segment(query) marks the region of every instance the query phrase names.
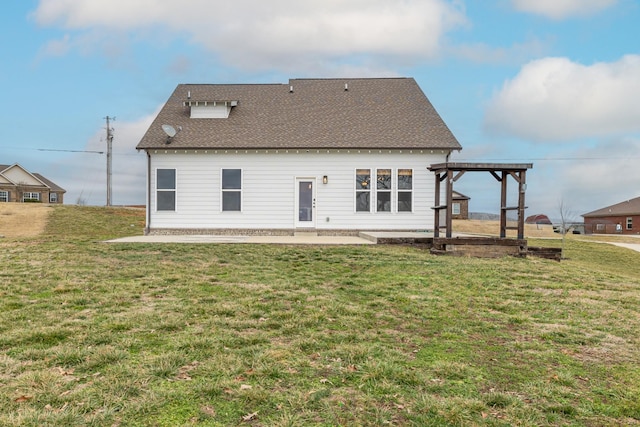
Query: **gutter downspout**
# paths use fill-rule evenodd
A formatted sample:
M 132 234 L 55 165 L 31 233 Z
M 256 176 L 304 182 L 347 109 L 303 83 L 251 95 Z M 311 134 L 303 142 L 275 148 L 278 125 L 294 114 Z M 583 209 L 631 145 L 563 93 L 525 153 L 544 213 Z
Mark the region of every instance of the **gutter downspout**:
M 445 159 L 445 163 L 449 163 L 450 157 L 452 153 L 454 150 L 449 150 L 448 154 L 447 154 Z M 456 150 L 459 154 L 462 150 L 463 149 L 457 149 L 459 150 Z
M 147 156 L 147 191 L 146 214 L 146 226 L 144 231 L 144 235 L 148 235 L 150 231 L 151 214 L 150 213 L 151 205 L 150 207 L 151 197 L 151 183 L 150 179 L 151 167 L 151 157 L 149 151 L 145 149 Z

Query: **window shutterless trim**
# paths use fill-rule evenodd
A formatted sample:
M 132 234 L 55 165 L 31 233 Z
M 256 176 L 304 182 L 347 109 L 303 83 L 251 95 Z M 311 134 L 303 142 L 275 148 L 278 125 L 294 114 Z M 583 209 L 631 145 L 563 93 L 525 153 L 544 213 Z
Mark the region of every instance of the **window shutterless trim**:
M 155 203 L 155 212 L 177 212 L 177 183 L 178 173 L 176 168 L 156 168 L 155 173 L 155 186 L 156 190 Z M 158 172 L 161 170 L 173 170 L 173 179 L 172 188 L 169 186 L 160 188 L 159 185 Z M 173 193 L 173 209 L 159 209 L 158 203 L 159 199 L 159 193 Z
M 373 199 L 372 194 L 372 179 L 371 168 L 364 167 L 362 168 L 356 168 L 354 172 L 354 213 L 371 213 L 372 209 L 372 203 Z M 359 207 L 358 200 L 359 196 L 368 196 L 367 204 L 369 208 L 366 210 L 359 210 L 358 207 Z M 365 176 L 369 178 L 365 179 L 361 178 L 359 181 L 359 177 L 365 177 Z M 361 173 L 360 174 L 357 172 L 364 172 L 367 171 L 367 174 Z
M 396 212 L 403 213 L 412 213 L 414 210 L 414 197 L 413 199 L 414 191 L 413 183 L 414 173 L 414 168 L 397 168 L 395 172 L 396 180 L 395 187 L 396 191 Z M 410 185 L 411 184 L 410 188 L 400 188 L 400 171 L 409 171 L 409 175 L 407 175 L 411 177 Z M 410 194 L 410 210 L 400 210 L 400 194 Z
M 241 168 L 224 168 L 220 170 L 220 212 L 242 212 L 244 205 L 243 199 L 244 175 L 244 170 Z M 224 171 L 235 171 L 240 171 L 240 177 L 239 188 L 225 188 Z M 238 193 L 239 201 L 239 209 L 225 209 L 224 202 L 225 194 L 231 194 Z M 232 185 L 233 183 L 227 184 Z
M 39 201 L 41 200 L 40 195 L 41 197 L 40 193 L 36 192 L 23 192 L 23 196 L 22 198 L 23 202 L 27 200 L 35 200 Z
M 393 212 L 393 196 L 394 184 L 395 180 L 393 178 L 394 172 L 393 168 L 385 167 L 380 168 L 376 168 L 375 171 L 376 182 L 375 197 L 375 213 L 389 213 Z M 380 195 L 388 194 L 388 200 L 383 202 L 388 204 L 388 209 L 381 210 L 379 209 Z M 388 188 L 379 188 L 379 183 L 383 181 L 379 178 L 388 176 L 389 181 Z M 388 174 L 381 175 L 379 171 L 388 171 Z

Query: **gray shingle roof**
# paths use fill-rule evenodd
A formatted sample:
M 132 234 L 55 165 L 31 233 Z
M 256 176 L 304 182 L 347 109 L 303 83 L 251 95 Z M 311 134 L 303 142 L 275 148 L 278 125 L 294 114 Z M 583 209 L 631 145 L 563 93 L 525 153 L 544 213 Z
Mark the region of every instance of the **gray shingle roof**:
M 470 198 L 470 197 L 456 191 L 452 191 L 452 195 L 453 199 L 460 200 L 469 200 Z
M 66 190 L 56 184 L 50 180 L 38 173 L 33 173 L 34 177 L 35 176 L 41 181 L 49 187 L 51 191 L 61 192 L 62 193 L 66 193 Z
M 190 149 L 208 148 L 217 149 L 278 149 L 282 148 L 323 149 L 371 148 L 378 149 L 436 149 L 459 150 L 461 146 L 413 78 L 374 78 L 370 79 L 291 79 L 288 84 L 179 84 L 138 144 L 137 149 L 166 148 L 166 135 L 160 127 L 165 124 L 183 128 L 172 140 L 170 147 Z M 226 119 L 190 118 L 189 107 L 184 105 L 189 93 L 192 101 L 234 100 L 238 103 Z
M 632 199 L 625 201 L 590 212 L 582 215 L 584 217 L 602 217 L 609 216 L 632 215 L 640 215 L 640 196 Z

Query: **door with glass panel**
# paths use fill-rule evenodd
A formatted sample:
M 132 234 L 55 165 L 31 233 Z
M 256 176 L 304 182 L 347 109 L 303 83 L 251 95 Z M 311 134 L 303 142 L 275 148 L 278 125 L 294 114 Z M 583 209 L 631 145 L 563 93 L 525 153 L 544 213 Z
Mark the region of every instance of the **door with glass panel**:
M 316 223 L 315 216 L 316 199 L 315 192 L 315 179 L 303 178 L 296 178 L 296 210 L 295 215 L 296 219 L 295 224 L 296 228 L 315 228 Z

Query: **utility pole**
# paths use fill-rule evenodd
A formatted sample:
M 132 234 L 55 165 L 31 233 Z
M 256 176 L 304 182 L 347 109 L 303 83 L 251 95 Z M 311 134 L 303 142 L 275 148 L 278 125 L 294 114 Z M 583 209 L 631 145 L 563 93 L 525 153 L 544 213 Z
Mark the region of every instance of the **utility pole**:
M 115 121 L 115 117 L 112 118 L 106 115 L 106 129 L 107 135 L 106 139 L 107 143 L 107 191 L 106 206 L 111 206 L 112 202 L 112 186 L 111 182 L 112 174 L 112 149 L 113 133 L 113 129 L 110 125 L 110 120 Z

